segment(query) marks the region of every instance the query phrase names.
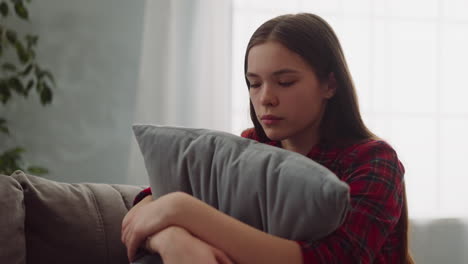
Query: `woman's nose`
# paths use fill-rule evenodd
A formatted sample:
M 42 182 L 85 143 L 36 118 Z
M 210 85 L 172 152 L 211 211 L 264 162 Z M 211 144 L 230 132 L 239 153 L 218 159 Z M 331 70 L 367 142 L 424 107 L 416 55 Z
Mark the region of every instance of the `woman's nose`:
M 260 100 L 261 104 L 265 106 L 274 106 L 278 105 L 279 101 L 277 96 L 272 89 L 272 87 L 266 84 L 265 83 L 261 93 Z

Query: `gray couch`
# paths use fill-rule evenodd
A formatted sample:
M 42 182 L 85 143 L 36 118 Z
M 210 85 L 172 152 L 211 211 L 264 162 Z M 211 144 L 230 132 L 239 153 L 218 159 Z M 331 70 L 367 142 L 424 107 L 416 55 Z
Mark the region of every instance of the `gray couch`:
M 29 175 L 17 170 L 12 176 L 0 175 L 0 263 L 16 264 L 25 263 L 65 263 L 70 264 L 97 263 L 101 264 L 108 263 L 116 264 L 121 263 L 128 263 L 125 247 L 120 240 L 121 221 L 131 207 L 134 197 L 144 188 L 135 186 L 83 183 L 77 184 L 61 183 Z

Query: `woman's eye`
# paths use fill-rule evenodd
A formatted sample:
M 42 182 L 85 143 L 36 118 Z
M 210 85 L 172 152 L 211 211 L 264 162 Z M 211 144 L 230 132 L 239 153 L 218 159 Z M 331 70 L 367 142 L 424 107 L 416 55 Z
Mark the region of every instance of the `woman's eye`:
M 251 83 L 250 86 L 250 88 L 256 88 L 260 87 L 261 84 L 257 83 Z
M 288 87 L 293 85 L 296 81 L 290 81 L 288 82 L 279 82 L 279 85 L 284 87 Z

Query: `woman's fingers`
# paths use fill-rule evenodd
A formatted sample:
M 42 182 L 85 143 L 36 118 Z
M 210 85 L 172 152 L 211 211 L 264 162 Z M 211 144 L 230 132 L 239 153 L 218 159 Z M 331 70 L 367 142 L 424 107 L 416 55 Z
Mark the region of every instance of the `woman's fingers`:
M 133 222 L 135 217 L 141 209 L 143 207 L 148 204 L 152 201 L 152 197 L 151 196 L 147 196 L 133 207 L 129 211 L 125 216 L 122 221 L 121 236 L 121 240 L 124 244 L 128 238 L 127 238 L 131 225 Z
M 121 238 L 122 242 L 125 242 L 128 231 L 130 224 L 133 220 L 134 216 L 139 208 L 136 208 L 134 207 L 127 213 L 122 222 L 121 234 Z
M 139 246 L 138 236 L 139 232 L 138 230 L 134 230 L 141 224 L 134 222 L 138 219 L 134 219 L 134 210 L 133 214 L 129 215 L 125 222 L 123 223 L 122 228 L 122 232 L 121 239 L 127 248 L 127 255 L 129 260 L 132 261 L 134 257 Z
M 132 222 L 134 221 L 133 217 L 134 218 L 132 214 L 127 220 L 127 221 L 122 227 L 122 236 L 121 238 L 123 243 L 125 244 L 127 243 L 129 234 L 131 234 L 131 230 L 133 227 Z
M 223 252 L 189 233 L 187 230 L 177 226 L 171 226 L 161 231 L 153 234 L 147 238 L 146 242 L 143 241 L 136 244 L 144 243 L 147 250 L 154 252 L 158 252 L 167 264 L 233 264 L 234 262 Z M 132 259 L 134 256 L 129 246 L 128 254 Z
M 124 244 L 125 243 L 129 227 L 128 224 L 128 222 L 126 222 L 122 224 L 121 235 L 121 240 Z M 129 220 L 128 218 L 127 221 Z
M 171 223 L 171 217 L 175 216 L 169 212 L 173 212 L 174 202 L 177 201 L 178 194 L 169 194 L 154 201 L 147 199 L 143 200 L 134 207 L 123 220 L 122 225 L 122 231 L 121 239 L 127 248 L 127 253 L 129 260 L 132 260 L 136 254 L 137 250 L 145 239 L 150 235 L 157 233 L 165 228 Z
M 139 218 L 137 217 L 131 221 L 124 231 L 123 237 L 124 241 L 123 242 L 127 248 L 127 255 L 129 260 L 132 261 L 134 258 L 138 250 L 143 244 L 148 237 L 153 234 L 158 233 L 158 230 L 151 226 L 152 225 L 148 226 L 148 221 L 144 219 L 144 217 Z
M 234 264 L 228 256 L 222 251 L 216 248 L 212 247 L 215 258 L 218 263 L 219 264 Z
M 127 250 L 127 254 L 129 261 L 133 261 L 137 251 L 143 241 L 136 233 L 137 232 L 130 232 L 130 234 L 127 238 L 126 242 Z
M 133 261 L 136 253 L 136 248 L 133 248 L 133 246 L 127 246 L 127 253 L 128 259 L 130 262 Z

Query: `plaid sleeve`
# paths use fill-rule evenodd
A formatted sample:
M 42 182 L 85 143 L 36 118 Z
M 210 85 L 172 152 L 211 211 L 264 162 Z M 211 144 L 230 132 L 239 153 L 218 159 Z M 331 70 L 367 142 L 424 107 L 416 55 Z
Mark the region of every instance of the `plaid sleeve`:
M 384 142 L 380 141 L 373 142 L 360 145 L 346 155 L 342 160 L 342 174 L 340 178 L 350 185 L 351 209 L 343 225 L 329 236 L 317 241 L 298 241 L 303 254 L 303 263 L 372 263 L 377 255 L 381 255 L 382 247 L 389 234 L 396 226 L 402 210 L 403 180 L 404 169 L 398 159 L 394 150 Z M 386 252 L 385 255 L 393 255 Z
M 149 187 L 143 190 L 139 193 L 138 194 L 135 198 L 133 204 L 134 205 L 136 205 L 138 203 L 147 196 L 152 194 L 151 188 Z
M 246 138 L 253 139 L 257 139 L 257 138 L 255 134 L 255 130 L 252 128 L 248 129 L 247 129 L 241 132 L 241 137 Z

